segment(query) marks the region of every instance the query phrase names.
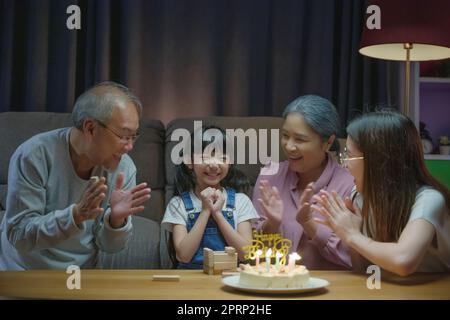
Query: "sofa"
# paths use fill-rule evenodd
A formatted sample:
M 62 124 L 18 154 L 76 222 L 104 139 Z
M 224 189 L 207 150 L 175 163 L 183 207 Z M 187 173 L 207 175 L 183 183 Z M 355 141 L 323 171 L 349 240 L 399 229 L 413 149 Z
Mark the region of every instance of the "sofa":
M 127 248 L 116 254 L 101 253 L 102 267 L 114 269 L 149 269 L 168 268 L 172 267 L 167 248 L 168 234 L 159 227 L 164 214 L 165 207 L 173 194 L 174 165 L 170 156 L 173 148 L 179 141 L 171 141 L 172 133 L 177 129 L 184 128 L 190 131 L 194 125 L 194 120 L 202 121 L 202 125 L 216 125 L 226 129 L 242 128 L 244 131 L 250 128 L 261 129 L 280 129 L 282 122 L 282 118 L 274 117 L 205 117 L 203 118 L 192 118 L 176 119 L 164 126 L 161 121 L 149 119 L 142 119 L 140 126 L 140 136 L 130 154 L 137 168 L 137 182 L 147 182 L 152 190 L 152 198 L 145 204 L 146 208 L 142 213 L 132 217 L 134 229 L 131 240 Z M 71 126 L 70 114 L 66 113 L 34 112 L 5 112 L 0 114 L 0 136 L 2 140 L 0 147 L 0 222 L 6 208 L 6 198 L 8 183 L 8 167 L 11 156 L 17 147 L 23 142 L 35 134 L 63 127 Z M 244 172 L 254 184 L 261 168 L 262 163 L 238 164 L 238 168 Z M 283 160 L 283 154 L 278 148 L 278 156 Z M 245 150 L 249 150 L 248 140 L 246 140 Z M 270 139 L 266 140 L 269 146 Z

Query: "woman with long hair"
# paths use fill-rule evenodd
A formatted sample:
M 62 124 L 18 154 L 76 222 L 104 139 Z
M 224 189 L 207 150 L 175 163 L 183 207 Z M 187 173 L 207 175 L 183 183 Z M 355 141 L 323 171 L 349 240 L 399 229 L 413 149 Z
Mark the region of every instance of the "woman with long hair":
M 425 165 L 422 145 L 419 134 L 413 122 L 407 117 L 393 111 L 386 110 L 367 114 L 351 122 L 347 129 L 348 135 L 343 162 L 355 179 L 356 189 L 353 194 L 353 202 L 348 198 L 344 200 L 334 192 L 323 191 L 317 199 L 320 204 L 313 207 L 325 217 L 324 223 L 333 229 L 339 237 L 364 258 L 388 271 L 404 276 L 416 272 L 445 272 L 450 270 L 450 191 L 431 175 Z

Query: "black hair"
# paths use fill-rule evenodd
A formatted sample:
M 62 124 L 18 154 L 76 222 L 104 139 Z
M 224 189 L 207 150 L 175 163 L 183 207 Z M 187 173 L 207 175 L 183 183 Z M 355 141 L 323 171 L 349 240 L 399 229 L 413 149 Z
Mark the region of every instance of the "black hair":
M 196 179 L 192 170 L 185 165 L 185 162 L 175 166 L 174 191 L 174 196 L 180 195 L 184 192 L 188 192 L 195 189 L 196 183 Z M 235 164 L 231 163 L 229 166 L 228 174 L 220 183 L 221 186 L 225 188 L 232 188 L 236 190 L 236 192 L 249 193 L 250 188 L 250 184 L 249 180 L 245 174 L 237 168 Z M 201 138 L 202 142 L 202 153 L 207 146 L 213 143 L 221 143 L 224 154 L 227 153 L 226 147 L 227 143 L 227 136 L 225 132 L 222 128 L 215 126 L 202 127 Z M 222 139 L 222 141 L 214 141 L 208 134 L 204 134 L 210 129 L 214 129 L 220 131 Z M 195 132 L 191 132 L 191 137 L 190 142 L 191 146 L 191 150 L 194 150 L 194 140 L 200 138 Z M 215 138 L 217 136 L 211 136 Z M 229 155 L 232 157 L 235 155 Z

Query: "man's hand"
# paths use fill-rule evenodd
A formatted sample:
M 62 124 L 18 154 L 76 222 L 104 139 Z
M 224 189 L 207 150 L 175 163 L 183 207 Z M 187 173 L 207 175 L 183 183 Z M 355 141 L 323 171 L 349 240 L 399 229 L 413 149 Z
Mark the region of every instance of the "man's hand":
M 74 222 L 79 226 L 83 221 L 88 220 L 95 219 L 98 215 L 102 214 L 104 210 L 100 207 L 101 203 L 105 197 L 107 188 L 105 184 L 105 178 L 103 177 L 96 182 L 90 184 L 83 194 L 81 199 L 79 203 L 74 206 L 73 212 L 73 216 Z
M 142 183 L 129 190 L 121 191 L 124 179 L 124 175 L 121 171 L 116 180 L 115 187 L 111 195 L 110 203 L 111 211 L 109 222 L 113 228 L 119 228 L 123 226 L 128 216 L 135 214 L 144 210 L 143 203 L 150 199 L 151 188 L 146 188 L 147 183 Z

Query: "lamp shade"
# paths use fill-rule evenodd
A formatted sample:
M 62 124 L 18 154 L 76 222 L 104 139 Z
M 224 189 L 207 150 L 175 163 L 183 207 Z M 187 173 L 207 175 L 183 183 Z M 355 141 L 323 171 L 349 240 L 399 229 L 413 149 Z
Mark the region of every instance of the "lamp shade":
M 427 1 L 419 0 L 372 0 L 369 5 L 377 5 L 380 9 L 380 29 L 369 29 L 365 22 L 364 24 L 359 53 L 374 58 L 403 61 L 406 59 L 404 44 L 409 43 L 413 45 L 410 54 L 410 61 L 418 61 L 437 60 L 450 58 L 450 0 L 431 0 Z

